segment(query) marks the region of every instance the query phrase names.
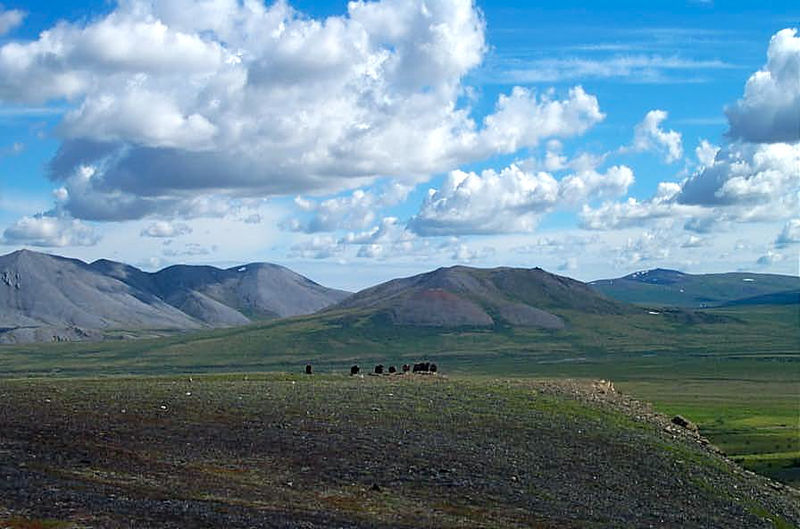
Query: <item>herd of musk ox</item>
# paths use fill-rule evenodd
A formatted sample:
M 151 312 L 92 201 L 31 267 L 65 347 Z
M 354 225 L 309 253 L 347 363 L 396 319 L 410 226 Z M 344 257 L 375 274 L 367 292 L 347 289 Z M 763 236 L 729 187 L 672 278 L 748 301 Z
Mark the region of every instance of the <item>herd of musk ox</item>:
M 412 373 L 429 374 L 437 374 L 438 370 L 437 364 L 430 362 L 420 362 L 412 365 L 406 364 L 402 364 L 402 374 L 407 374 L 410 370 Z M 388 372 L 383 364 L 377 364 L 374 368 L 373 375 L 381 375 L 390 374 L 388 375 L 399 374 L 397 369 L 394 365 L 388 366 Z M 350 369 L 350 375 L 353 376 L 360 374 L 361 369 L 359 365 L 353 365 Z M 304 373 L 309 375 L 313 373 L 312 366 L 311 364 L 306 364 Z

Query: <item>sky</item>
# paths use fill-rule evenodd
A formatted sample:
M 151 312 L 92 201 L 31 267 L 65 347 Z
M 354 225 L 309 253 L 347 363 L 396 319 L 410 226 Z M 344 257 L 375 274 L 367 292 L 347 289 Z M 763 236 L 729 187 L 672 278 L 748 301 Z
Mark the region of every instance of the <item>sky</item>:
M 109 258 L 152 270 L 179 263 L 231 266 L 263 260 L 285 265 L 327 286 L 356 290 L 393 278 L 451 265 L 536 267 L 587 281 L 659 267 L 698 273 L 742 271 L 799 275 L 800 235 L 800 8 L 796 1 L 500 2 L 457 0 L 384 0 L 380 1 L 138 0 L 67 2 L 1 0 L 0 9 L 0 254 L 26 248 L 87 260 Z

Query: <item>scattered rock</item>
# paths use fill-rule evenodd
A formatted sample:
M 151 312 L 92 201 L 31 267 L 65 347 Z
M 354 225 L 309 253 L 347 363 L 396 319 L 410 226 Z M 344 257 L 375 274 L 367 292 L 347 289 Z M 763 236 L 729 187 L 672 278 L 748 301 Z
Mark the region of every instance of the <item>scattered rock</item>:
M 685 418 L 680 415 L 676 415 L 671 419 L 671 423 L 693 432 L 698 432 L 698 427 L 694 423 Z

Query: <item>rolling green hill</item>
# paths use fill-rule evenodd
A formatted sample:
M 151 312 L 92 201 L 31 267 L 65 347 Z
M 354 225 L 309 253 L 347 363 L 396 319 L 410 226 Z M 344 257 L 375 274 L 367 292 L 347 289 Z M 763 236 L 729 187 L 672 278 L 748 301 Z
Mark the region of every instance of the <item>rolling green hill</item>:
M 657 307 L 662 306 L 672 306 L 692 308 L 700 308 L 717 306 L 749 298 L 757 298 L 763 296 L 782 296 L 782 302 L 797 302 L 797 297 L 790 294 L 800 289 L 800 278 L 793 276 L 786 276 L 769 274 L 733 273 L 693 275 L 673 270 L 655 269 L 654 270 L 640 271 L 620 278 L 592 281 L 590 285 L 607 296 L 625 302 Z M 774 300 L 764 298 L 761 303 L 771 304 Z

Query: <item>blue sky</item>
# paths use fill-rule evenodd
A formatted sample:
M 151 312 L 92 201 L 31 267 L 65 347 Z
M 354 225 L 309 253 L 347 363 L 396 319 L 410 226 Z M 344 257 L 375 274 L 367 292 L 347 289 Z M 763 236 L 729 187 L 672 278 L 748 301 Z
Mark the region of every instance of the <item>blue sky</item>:
M 0 15 L 0 252 L 26 247 L 85 259 L 112 258 L 150 269 L 181 262 L 229 265 L 254 261 L 277 261 L 334 287 L 358 289 L 392 277 L 459 263 L 477 266 L 537 266 L 585 280 L 622 275 L 638 269 L 668 267 L 696 273 L 740 270 L 797 274 L 800 227 L 800 13 L 795 2 L 537 2 L 428 1 L 239 3 L 233 0 L 196 0 L 55 3 L 5 0 Z

